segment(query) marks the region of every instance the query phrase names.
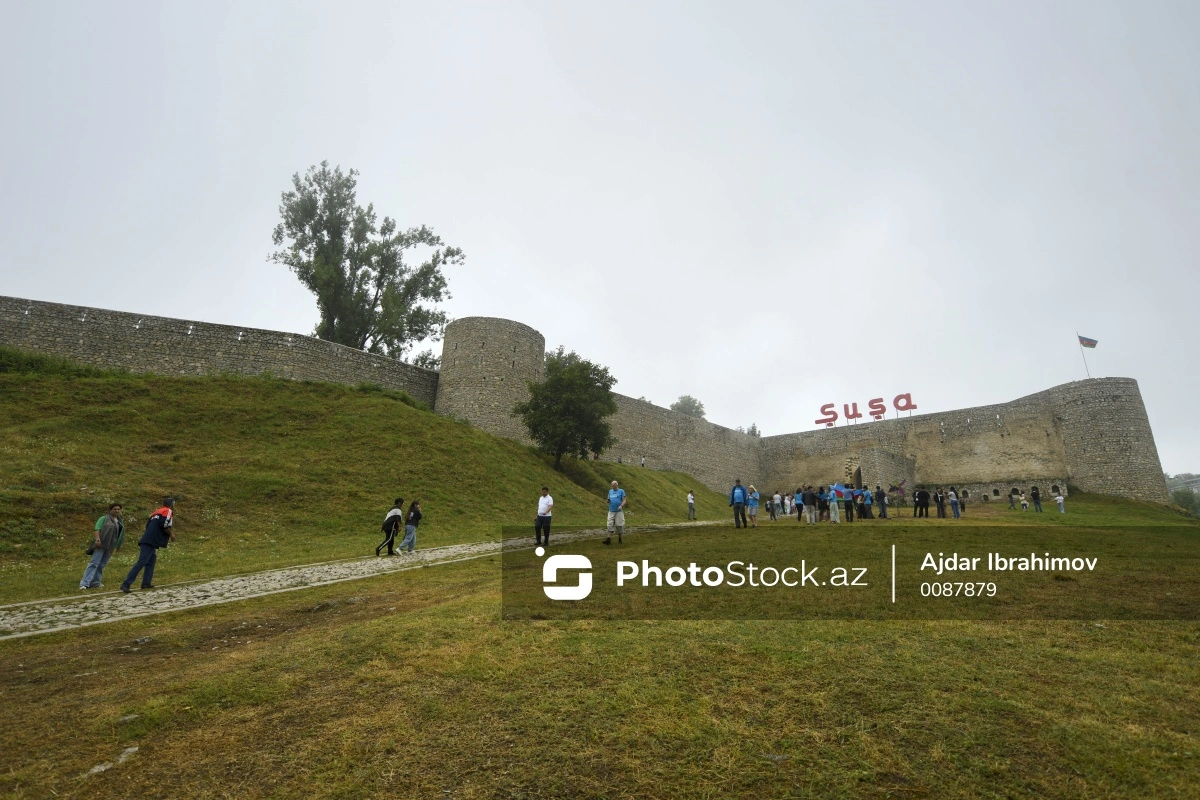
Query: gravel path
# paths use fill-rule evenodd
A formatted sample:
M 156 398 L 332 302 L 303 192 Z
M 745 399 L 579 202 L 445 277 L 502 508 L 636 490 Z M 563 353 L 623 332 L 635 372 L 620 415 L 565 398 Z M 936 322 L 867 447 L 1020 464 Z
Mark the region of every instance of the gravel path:
M 169 584 L 144 592 L 135 589 L 129 596 L 118 591 L 82 592 L 75 596 L 0 606 L 0 640 L 15 638 L 229 602 L 442 564 L 451 563 L 499 554 L 503 548 L 501 542 L 479 542 L 418 550 L 410 555 L 394 557 L 367 557 L 299 566 L 216 579 Z M 554 535 L 554 544 L 604 535 L 603 529 L 593 529 Z M 505 540 L 503 547 L 533 548 L 535 544 L 533 536 Z M 663 525 L 627 530 L 625 534 L 677 527 Z

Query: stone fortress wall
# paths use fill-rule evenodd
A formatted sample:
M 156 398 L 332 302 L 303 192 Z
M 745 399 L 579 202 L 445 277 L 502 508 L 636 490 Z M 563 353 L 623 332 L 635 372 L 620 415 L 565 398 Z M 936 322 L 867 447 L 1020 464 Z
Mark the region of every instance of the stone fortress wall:
M 1083 490 L 1166 503 L 1167 490 L 1149 422 L 1136 381 L 1123 377 L 1073 382 L 1002 404 L 760 438 L 617 394 L 618 412 L 611 422 L 618 444 L 604 459 L 635 462 L 644 456 L 649 467 L 685 471 L 708 487 L 725 492 L 736 476 L 765 493 L 839 481 L 884 486 L 904 481 L 908 490 L 918 485 L 967 488 L 973 500 L 1001 497 L 1013 489 L 1039 486 L 1046 497 L 1054 485 L 1065 491 L 1067 481 Z M 541 379 L 546 342 L 540 333 L 525 325 L 505 319 L 470 317 L 454 321 L 446 328 L 440 374 L 306 336 L 0 297 L 0 344 L 60 356 L 94 365 L 170 375 L 245 373 L 354 384 L 367 382 L 405 391 L 445 415 L 463 419 L 488 432 L 528 443 L 528 438 L 510 408 L 528 396 L 527 383 Z
M 43 302 L 0 296 L 0 345 L 63 357 L 92 366 L 176 376 L 233 373 L 256 375 L 267 373 L 287 379 L 324 381 L 353 385 L 364 382 L 402 391 L 434 407 L 439 373 L 304 335 Z

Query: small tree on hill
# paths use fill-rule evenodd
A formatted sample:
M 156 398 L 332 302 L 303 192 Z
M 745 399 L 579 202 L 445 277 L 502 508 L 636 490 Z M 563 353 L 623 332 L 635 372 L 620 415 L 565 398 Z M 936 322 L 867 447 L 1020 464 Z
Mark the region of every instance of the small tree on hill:
M 703 403 L 697 399 L 689 395 L 684 395 L 679 397 L 677 401 L 670 406 L 670 410 L 692 417 L 703 419 L 705 415 L 705 411 Z
M 365 209 L 356 203 L 356 170 L 345 173 L 324 163 L 310 168 L 303 178 L 297 173 L 292 177 L 293 189 L 282 194 L 279 210 L 282 220 L 273 231 L 273 243 L 281 248 L 268 258 L 290 268 L 305 286 L 316 295 L 320 317 L 315 333 L 319 338 L 374 353 L 400 358 L 413 343 L 427 338 L 438 339 L 442 335 L 448 316 L 434 305 L 450 297 L 442 266 L 463 264 L 465 257 L 461 249 L 447 246 L 426 226 L 399 231 L 395 221 L 385 216 L 380 223 L 372 204 Z M 420 247 L 428 256 L 418 265 L 407 263 L 406 253 Z M 420 356 L 421 366 L 436 366 L 436 358 L 428 350 Z
M 1185 488 L 1176 489 L 1170 493 L 1170 498 L 1172 502 L 1186 509 L 1195 515 L 1200 515 L 1200 497 L 1191 488 Z
M 546 355 L 544 380 L 538 383 L 529 383 L 530 399 L 514 407 L 514 412 L 524 423 L 531 437 L 543 451 L 555 456 L 555 469 L 561 468 L 562 456 L 570 452 L 584 459 L 590 453 L 600 454 L 614 442 L 610 427 L 605 418 L 616 413 L 617 409 L 612 387 L 616 382 L 607 369 L 580 357 L 574 352 L 567 353 L 561 348 Z

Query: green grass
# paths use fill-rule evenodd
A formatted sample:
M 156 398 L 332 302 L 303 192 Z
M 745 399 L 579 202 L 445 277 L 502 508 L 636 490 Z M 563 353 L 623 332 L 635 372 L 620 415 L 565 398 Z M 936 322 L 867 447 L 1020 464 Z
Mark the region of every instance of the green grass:
M 268 798 L 449 797 L 712 797 L 1192 797 L 1200 779 L 1200 627 L 1196 623 L 759 621 L 501 622 L 498 557 L 240 603 L 0 644 L 4 713 L 0 723 L 0 791 L 14 797 L 154 796 Z M 140 749 L 128 762 L 94 777 L 85 772 L 134 745 Z M 653 553 L 654 534 L 627 538 L 628 554 Z
M 1200 625 L 1194 622 L 757 620 L 503 621 L 499 556 L 228 604 L 0 643 L 0 794 L 12 797 L 387 798 L 1193 797 L 1200 782 Z M 0 375 L 0 591 L 7 600 L 67 593 L 83 569 L 82 545 L 96 516 L 112 498 L 141 518 L 168 492 L 179 497 L 179 539 L 159 570 L 164 582 L 365 553 L 377 543 L 379 519 L 396 493 L 425 501 L 422 546 L 496 537 L 502 524 L 526 524 L 542 482 L 555 493 L 557 525 L 601 522 L 601 493 L 611 475 L 630 489 L 631 523 L 679 520 L 686 489 L 697 489 L 702 519 L 724 519 L 726 500 L 677 474 L 575 461 L 559 474 L 531 450 L 434 415 L 384 391 L 244 378 L 176 379 L 114 375 L 39 374 L 36 366 Z M 740 536 L 787 543 L 805 535 L 851 539 L 867 530 L 921 545 L 975 531 L 1023 542 L 1040 524 L 1078 541 L 1092 531 L 1119 538 L 1155 525 L 1172 545 L 1200 532 L 1197 522 L 1165 507 L 1073 494 L 1066 515 L 1012 511 L 997 503 L 970 505 L 966 520 L 913 520 L 906 514 L 806 533 L 791 519 L 736 533 L 723 526 L 626 537 L 624 557 L 664 557 L 686 537 L 715 553 Z M 85 774 L 131 746 L 138 751 L 100 775 Z
M 421 500 L 424 512 L 418 543 L 424 547 L 497 538 L 501 525 L 531 524 L 542 484 L 551 487 L 557 525 L 603 524 L 607 483 L 617 478 L 630 494 L 630 525 L 685 519 L 687 489 L 696 489 L 700 519 L 724 517 L 725 499 L 681 474 L 606 463 L 569 462 L 564 473 L 553 470 L 547 458 L 531 449 L 423 410 L 407 395 L 370 386 L 351 387 L 263 378 L 174 378 L 126 375 L 63 374 L 64 364 L 36 362 L 54 374 L 9 371 L 0 375 L 0 602 L 62 595 L 74 590 L 87 560 L 83 553 L 94 521 L 113 502 L 124 503 L 131 540 L 105 570 L 108 587 L 136 559 L 136 538 L 164 494 L 175 496 L 178 542 L 165 552 L 159 574 L 164 583 L 372 553 L 381 536 L 379 524 L 396 496 Z

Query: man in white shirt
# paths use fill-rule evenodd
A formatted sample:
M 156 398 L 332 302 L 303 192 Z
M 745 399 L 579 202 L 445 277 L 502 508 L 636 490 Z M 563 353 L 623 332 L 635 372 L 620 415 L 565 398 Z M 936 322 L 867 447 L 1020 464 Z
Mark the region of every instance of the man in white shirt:
M 535 536 L 537 545 L 544 545 L 548 547 L 549 541 L 553 500 L 549 493 L 548 487 L 543 486 L 541 495 L 538 500 L 538 508 L 535 523 Z
M 689 490 L 687 497 L 688 511 L 688 519 L 689 521 L 697 519 L 695 508 L 695 497 L 693 491 Z

